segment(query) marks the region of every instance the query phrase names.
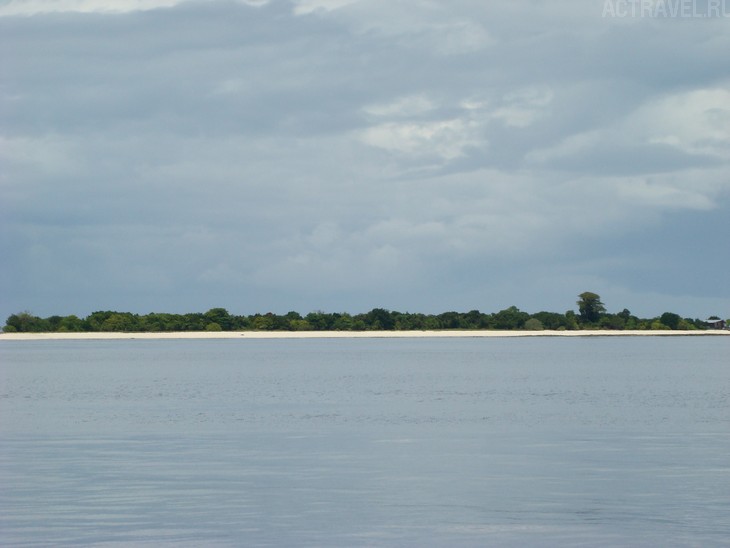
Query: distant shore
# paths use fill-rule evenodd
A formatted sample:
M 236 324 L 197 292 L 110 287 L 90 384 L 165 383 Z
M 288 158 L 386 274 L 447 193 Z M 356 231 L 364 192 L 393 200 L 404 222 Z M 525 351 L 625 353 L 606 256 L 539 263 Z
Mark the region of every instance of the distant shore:
M 615 331 L 593 330 L 557 331 L 545 330 L 541 331 L 477 330 L 435 330 L 431 331 L 229 331 L 207 332 L 58 332 L 36 333 L 0 333 L 0 341 L 82 340 L 183 339 L 316 339 L 339 338 L 466 338 L 543 337 L 584 337 L 649 336 L 730 336 L 730 330 L 619 330 Z

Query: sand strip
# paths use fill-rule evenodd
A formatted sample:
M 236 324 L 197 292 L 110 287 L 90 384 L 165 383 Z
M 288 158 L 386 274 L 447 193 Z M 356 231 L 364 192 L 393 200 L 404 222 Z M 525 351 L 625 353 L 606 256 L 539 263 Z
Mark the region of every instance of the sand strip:
M 498 337 L 582 337 L 651 336 L 730 336 L 730 330 L 671 331 L 667 330 L 642 330 L 606 331 L 593 330 L 575 331 L 507 331 L 485 330 L 437 330 L 432 331 L 240 331 L 218 332 L 162 332 L 148 333 L 128 332 L 46 333 L 0 333 L 0 341 L 78 340 L 120 340 L 143 339 L 302 339 L 352 338 L 475 338 Z

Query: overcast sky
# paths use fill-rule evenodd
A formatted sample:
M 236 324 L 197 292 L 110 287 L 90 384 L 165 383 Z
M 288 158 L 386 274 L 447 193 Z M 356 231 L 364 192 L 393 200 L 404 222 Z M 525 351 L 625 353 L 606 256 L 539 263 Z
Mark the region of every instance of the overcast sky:
M 0 0 L 0 321 L 15 312 L 84 316 L 95 310 L 193 312 L 221 306 L 236 314 L 297 311 L 362 312 L 378 307 L 409 312 L 496 311 L 514 305 L 527 312 L 573 310 L 579 292 L 598 292 L 610 312 L 626 308 L 643 317 L 670 311 L 689 317 L 730 316 L 730 4 L 693 3 L 694 14 L 655 9 L 629 13 L 622 0 L 508 0 Z

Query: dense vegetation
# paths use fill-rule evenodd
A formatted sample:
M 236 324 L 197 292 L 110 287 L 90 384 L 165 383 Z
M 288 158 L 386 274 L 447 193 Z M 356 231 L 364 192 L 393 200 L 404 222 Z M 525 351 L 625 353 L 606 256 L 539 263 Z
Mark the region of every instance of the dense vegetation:
M 11 315 L 4 326 L 4 332 L 161 332 L 184 331 L 329 331 L 418 330 L 544 330 L 570 330 L 593 329 L 622 330 L 705 329 L 706 323 L 698 319 L 682 318 L 676 314 L 667 312 L 658 317 L 647 319 L 638 318 L 625 309 L 618 313 L 608 313 L 597 294 L 586 291 L 579 296 L 577 313 L 571 310 L 564 313 L 548 312 L 527 313 L 513 306 L 495 313 L 484 313 L 477 310 L 466 312 L 446 312 L 434 315 L 393 311 L 377 308 L 362 314 L 311 312 L 304 316 L 296 312 L 290 312 L 284 315 L 273 314 L 233 315 L 223 308 L 214 308 L 204 313 L 174 314 L 166 313 L 153 313 L 142 315 L 127 312 L 97 311 L 82 319 L 74 315 L 43 318 L 24 312 Z

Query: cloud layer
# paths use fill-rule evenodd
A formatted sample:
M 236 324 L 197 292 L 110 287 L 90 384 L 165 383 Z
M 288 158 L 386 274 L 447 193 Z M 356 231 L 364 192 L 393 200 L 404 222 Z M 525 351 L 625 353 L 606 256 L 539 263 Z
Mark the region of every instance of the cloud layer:
M 728 232 L 730 211 L 730 19 L 602 18 L 603 2 L 491 3 L 463 0 L 446 3 L 421 0 L 180 1 L 15 0 L 0 4 L 0 43 L 5 53 L 0 74 L 1 247 L 1 311 L 6 315 L 26 308 L 39 315 L 86 313 L 100 309 L 182 312 L 224 306 L 237 313 L 325 310 L 359 312 L 375 307 L 428 312 L 477 309 L 493 311 L 513 304 L 530 311 L 570 309 L 581 290 L 600 292 L 610 311 L 627 307 L 644 316 L 671 310 L 690 316 L 730 313 Z

